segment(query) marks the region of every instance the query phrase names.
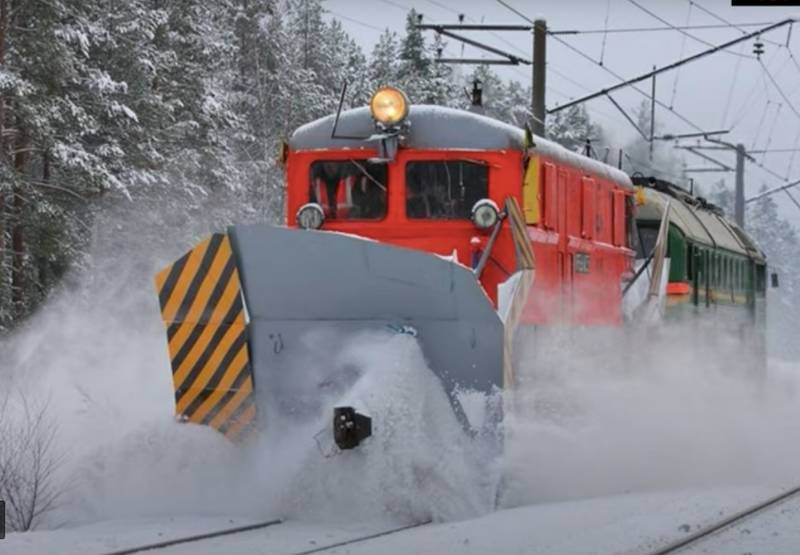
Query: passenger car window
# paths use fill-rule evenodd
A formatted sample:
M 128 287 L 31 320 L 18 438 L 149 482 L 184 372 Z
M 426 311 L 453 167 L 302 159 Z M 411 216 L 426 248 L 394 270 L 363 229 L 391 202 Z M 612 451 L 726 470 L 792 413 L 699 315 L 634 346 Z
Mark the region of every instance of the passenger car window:
M 310 169 L 309 202 L 314 202 L 321 205 L 326 218 L 340 220 L 371 219 L 381 219 L 386 215 L 387 205 L 387 168 L 385 163 L 374 163 L 363 160 L 339 160 L 335 161 L 314 161 Z
M 489 169 L 486 164 L 470 161 L 456 160 L 458 161 L 427 161 L 409 162 L 406 166 L 406 213 L 409 219 L 469 219 L 473 205 L 479 200 L 488 197 L 488 179 Z

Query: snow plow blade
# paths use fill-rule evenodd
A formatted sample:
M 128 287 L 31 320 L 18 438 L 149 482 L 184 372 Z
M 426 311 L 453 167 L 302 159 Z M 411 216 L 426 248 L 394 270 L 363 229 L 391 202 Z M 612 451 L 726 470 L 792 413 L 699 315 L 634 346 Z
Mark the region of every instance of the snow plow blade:
M 320 384 L 341 381 L 327 361 L 310 361 L 314 368 L 297 368 L 310 342 L 317 348 L 329 349 L 332 359 L 348 339 L 363 330 L 388 330 L 415 333 L 430 366 L 440 379 L 448 393 L 453 393 L 457 386 L 484 391 L 503 385 L 503 324 L 472 272 L 467 268 L 429 253 L 397 247 L 343 234 L 290 229 L 261 225 L 236 226 L 229 230 L 237 256 L 249 318 L 249 333 L 258 407 L 285 413 L 297 411 L 317 394 L 314 389 Z M 298 388 L 297 371 L 313 372 L 308 381 Z
M 460 412 L 455 394 L 459 389 L 487 392 L 506 386 L 513 376 L 510 367 L 510 346 L 516 319 L 533 275 L 527 270 L 517 275 L 521 284 L 510 297 L 518 307 L 498 313 L 471 269 L 430 253 L 398 247 L 344 234 L 292 229 L 259 224 L 230 227 L 227 234 L 212 236 L 158 275 L 156 280 L 169 342 L 176 397 L 176 410 L 180 419 L 209 425 L 235 439 L 251 425 L 264 426 L 275 416 L 290 416 L 298 421 L 318 409 L 326 386 L 354 380 L 331 362 L 340 348 L 363 330 L 381 330 L 415 334 L 429 365 Z

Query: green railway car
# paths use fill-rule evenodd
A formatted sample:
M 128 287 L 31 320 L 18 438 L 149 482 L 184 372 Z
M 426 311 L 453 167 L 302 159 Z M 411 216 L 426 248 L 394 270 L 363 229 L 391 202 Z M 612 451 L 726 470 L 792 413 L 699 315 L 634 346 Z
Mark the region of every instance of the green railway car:
M 733 358 L 745 356 L 754 358 L 748 363 L 762 368 L 766 363 L 765 339 L 767 268 L 765 256 L 746 232 L 725 216 L 722 210 L 703 199 L 672 183 L 650 177 L 633 177 L 632 181 L 638 188 L 636 218 L 640 256 L 645 256 L 652 252 L 666 204 L 670 205 L 667 256 L 670 260 L 665 317 L 668 321 L 679 321 L 685 326 L 687 318 L 704 323 L 706 330 L 710 327 L 725 331 L 728 338 L 733 337 L 744 352 L 734 353 Z M 707 338 L 708 348 L 714 348 L 715 344 L 711 338 Z

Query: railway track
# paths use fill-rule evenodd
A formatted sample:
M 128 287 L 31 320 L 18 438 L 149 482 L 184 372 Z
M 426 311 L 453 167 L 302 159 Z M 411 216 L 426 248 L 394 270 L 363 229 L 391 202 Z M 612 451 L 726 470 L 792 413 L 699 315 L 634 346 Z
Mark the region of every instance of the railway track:
M 223 529 L 217 531 L 181 537 L 165 541 L 137 546 L 100 554 L 98 555 L 134 555 L 140 553 L 165 549 L 187 543 L 196 543 L 215 538 L 239 534 L 270 527 L 274 527 L 284 523 L 280 518 L 253 524 Z M 294 552 L 286 555 L 309 555 L 325 552 L 332 549 L 359 543 L 390 535 L 429 524 L 431 520 L 396 527 L 365 535 L 316 547 L 311 549 Z
M 686 536 L 647 554 L 650 555 L 669 555 L 680 552 L 690 547 L 697 545 L 722 532 L 734 526 L 750 519 L 766 511 L 774 508 L 795 497 L 800 497 L 800 485 L 759 503 Z

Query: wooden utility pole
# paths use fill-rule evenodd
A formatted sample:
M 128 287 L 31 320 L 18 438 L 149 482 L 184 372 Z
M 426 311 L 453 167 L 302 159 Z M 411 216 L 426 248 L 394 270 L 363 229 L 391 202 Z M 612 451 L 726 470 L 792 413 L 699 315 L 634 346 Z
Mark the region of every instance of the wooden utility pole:
M 532 130 L 535 135 L 545 137 L 545 124 L 546 112 L 545 97 L 546 75 L 546 45 L 547 27 L 546 20 L 539 18 L 534 21 L 533 32 L 533 53 L 532 76 L 532 104 L 533 126 Z

